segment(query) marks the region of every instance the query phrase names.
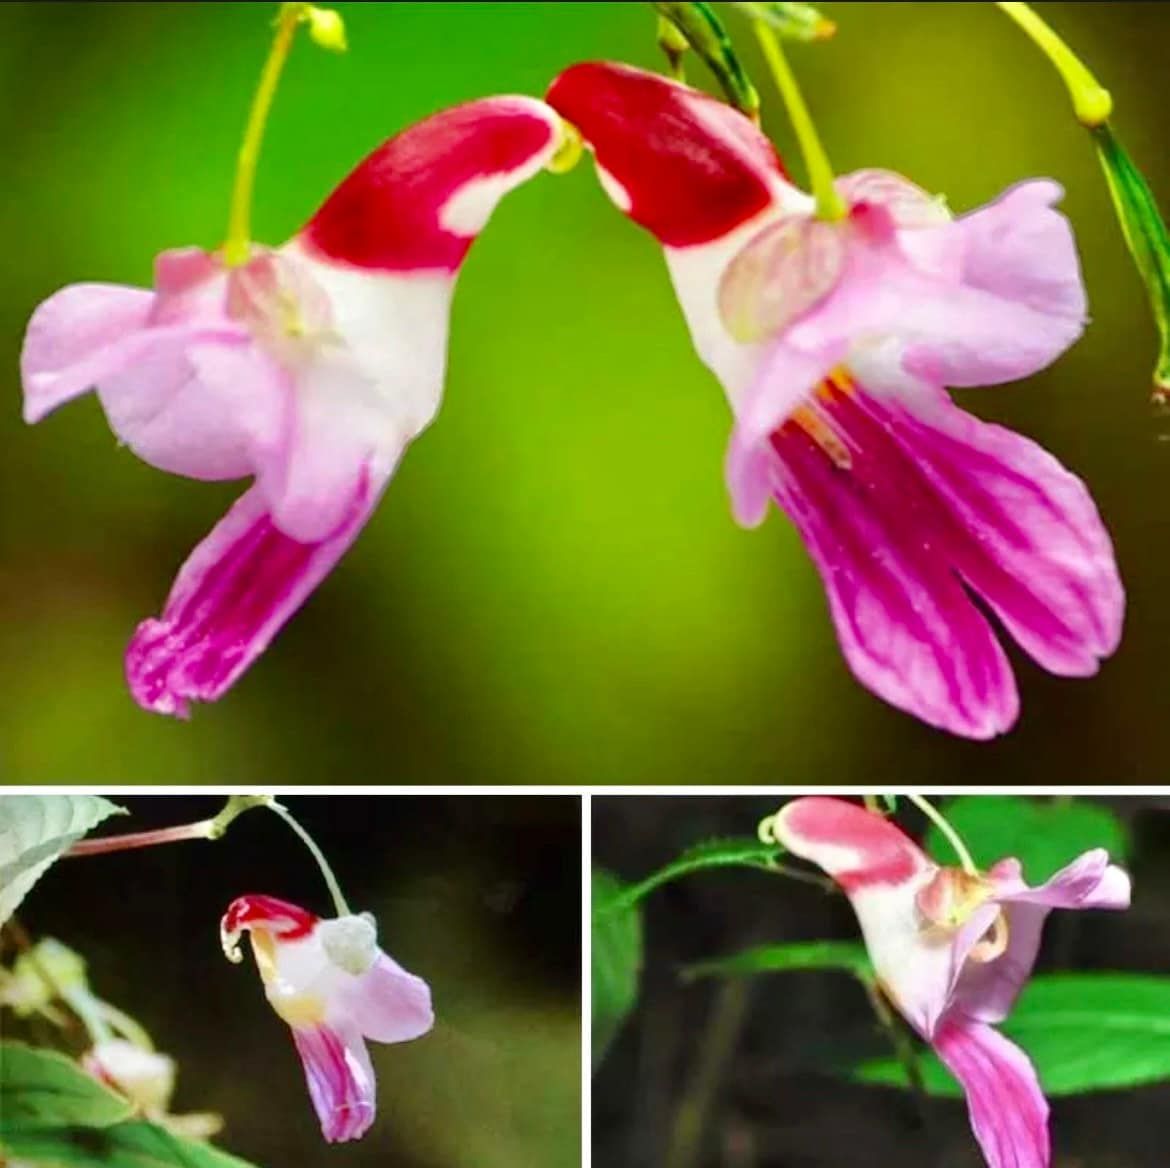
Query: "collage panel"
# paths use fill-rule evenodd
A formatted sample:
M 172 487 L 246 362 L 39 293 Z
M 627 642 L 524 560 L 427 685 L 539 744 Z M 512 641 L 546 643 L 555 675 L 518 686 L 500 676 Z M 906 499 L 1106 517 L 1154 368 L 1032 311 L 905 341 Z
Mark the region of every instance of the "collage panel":
M 1170 796 L 882 795 L 844 797 L 780 794 L 595 796 L 592 801 L 592 1164 L 637 1168 L 1049 1168 L 1160 1168 L 1165 1164 L 1170 1085 Z
M 520 1164 L 575 1168 L 581 1163 L 581 800 L 574 796 L 337 795 L 271 797 L 55 793 L 0 797 L 0 1161 L 12 1168 L 262 1168 L 392 1164 L 406 1168 L 508 1168 Z
M 0 779 L 15 783 L 322 784 L 331 773 L 412 784 L 771 785 L 790 774 L 813 784 L 875 766 L 911 785 L 1034 781 L 1038 759 L 1071 782 L 1164 783 L 1170 761 L 1166 402 L 1170 400 L 1170 151 L 1163 149 L 1167 3 L 938 4 L 438 3 L 74 3 L 0 2 L 0 84 L 6 85 L 4 224 L 13 249 L 0 274 L 0 661 Z

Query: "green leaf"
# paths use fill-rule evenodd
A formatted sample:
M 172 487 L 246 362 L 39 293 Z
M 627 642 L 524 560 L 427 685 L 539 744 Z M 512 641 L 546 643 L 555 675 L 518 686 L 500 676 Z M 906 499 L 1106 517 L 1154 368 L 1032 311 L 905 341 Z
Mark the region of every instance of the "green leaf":
M 125 813 L 123 809 L 98 795 L 55 795 L 0 796 L 0 925 L 7 921 L 35 883 L 61 854 L 96 825 L 112 814 Z
M 732 5 L 752 18 L 761 20 L 772 26 L 782 38 L 804 42 L 827 39 L 836 33 L 836 25 L 825 17 L 813 6 L 805 3 L 783 2 L 739 2 L 733 0 Z
M 133 1110 L 129 1102 L 94 1079 L 69 1058 L 59 1053 L 35 1048 L 19 1042 L 0 1042 L 0 1098 L 4 1102 L 0 1112 L 0 1141 L 6 1141 L 16 1131 L 38 1127 L 65 1125 L 104 1127 L 128 1119 Z
M 758 946 L 725 958 L 712 959 L 687 966 L 681 974 L 686 981 L 708 976 L 735 976 L 801 970 L 838 970 L 849 973 L 865 981 L 873 980 L 872 967 L 863 944 L 849 942 L 816 941 Z
M 1041 883 L 1089 848 L 1105 847 L 1115 861 L 1123 861 L 1128 849 L 1124 827 L 1106 807 L 1077 799 L 1046 801 L 1014 796 L 978 796 L 961 796 L 946 803 L 942 811 L 970 849 L 978 866 L 986 869 L 999 860 L 1013 855 L 1022 861 L 1026 879 L 1031 883 Z M 958 863 L 953 850 L 940 831 L 932 824 L 923 843 L 927 852 L 941 863 Z
M 1035 1065 L 1045 1093 L 1053 1097 L 1099 1090 L 1125 1088 L 1170 1079 L 1170 979 L 1146 974 L 1054 974 L 1035 978 L 1025 990 L 1011 1015 L 999 1028 L 1028 1053 Z M 894 1059 L 871 1060 L 853 1069 L 851 1077 L 863 1082 L 907 1086 L 901 1065 Z M 921 1060 L 926 1089 L 931 1094 L 957 1096 L 962 1093 L 956 1082 L 932 1054 Z
M 1107 122 L 1091 129 L 1126 243 L 1144 284 L 1160 338 L 1160 347 L 1154 375 L 1156 399 L 1165 402 L 1170 392 L 1170 235 L 1145 177 L 1116 137 Z
M 633 885 L 618 884 L 599 898 L 595 888 L 593 904 L 594 918 L 631 907 L 650 892 L 669 881 L 697 871 L 724 866 L 743 866 L 769 870 L 783 852 L 783 848 L 746 837 L 739 839 L 714 839 L 691 847 L 675 860 L 647 878 Z
M 636 1003 L 642 956 L 642 928 L 639 910 L 633 904 L 600 917 L 595 912 L 592 924 L 592 1054 L 594 1070 L 599 1065 L 607 1049 Z M 595 906 L 600 899 L 618 900 L 624 886 L 618 878 L 603 870 L 594 869 L 592 876 L 592 892 Z
M 205 1143 L 178 1137 L 159 1125 L 144 1121 L 133 1121 L 102 1128 L 64 1127 L 41 1129 L 22 1129 L 10 1138 L 6 1136 L 2 1142 L 10 1159 L 62 1168 L 210 1168 L 250 1168 L 247 1162 Z

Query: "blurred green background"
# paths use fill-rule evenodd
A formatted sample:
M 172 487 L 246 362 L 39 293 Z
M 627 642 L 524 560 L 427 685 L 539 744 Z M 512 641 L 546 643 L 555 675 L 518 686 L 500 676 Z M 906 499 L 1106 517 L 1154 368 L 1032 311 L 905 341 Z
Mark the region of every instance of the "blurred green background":
M 213 1111 L 226 1121 L 217 1144 L 263 1168 L 346 1166 L 353 1168 L 576 1168 L 580 1163 L 580 847 L 580 799 L 570 796 L 352 797 L 281 799 L 324 849 L 352 908 L 376 914 L 382 948 L 431 986 L 437 1022 L 431 1033 L 405 1044 L 368 1044 L 378 1079 L 378 1115 L 362 1141 L 336 1146 L 324 1144 L 287 1027 L 269 1007 L 247 942 L 240 966 L 225 961 L 218 939 L 219 918 L 233 898 L 263 892 L 332 916 L 321 877 L 303 844 L 274 814 L 254 809 L 236 821 L 218 843 L 194 842 L 57 862 L 19 909 L 20 921 L 34 940 L 54 936 L 86 957 L 92 992 L 133 1015 L 179 1066 L 173 1113 Z M 189 823 L 216 813 L 224 797 L 113 796 L 132 816 L 109 821 L 94 836 Z M 25 1038 L 80 1054 L 85 1036 L 19 1024 L 4 1012 L 5 1038 Z
M 639 783 L 1160 781 L 1167 777 L 1170 616 L 1170 423 L 1147 404 L 1156 339 L 1087 137 L 1071 118 L 1060 82 L 1026 39 L 989 4 L 824 4 L 840 31 L 831 43 L 792 50 L 836 168 L 893 167 L 966 210 L 1027 175 L 1059 177 L 1080 241 L 1094 319 L 1086 338 L 1053 369 L 1021 386 L 965 393 L 966 405 L 1031 434 L 1087 479 L 1114 535 L 1130 597 L 1125 644 L 1093 681 L 1048 678 L 1019 656 L 1024 718 L 1014 734 L 990 746 L 952 740 L 887 707 L 852 681 L 837 649 L 819 582 L 794 532 L 779 514 L 750 534 L 732 523 L 721 475 L 729 418 L 718 386 L 693 355 L 655 244 L 616 214 L 586 165 L 566 177 L 541 176 L 506 200 L 468 260 L 456 300 L 447 399 L 438 424 L 412 447 L 373 523 L 330 579 L 235 690 L 185 725 L 139 711 L 122 683 L 122 651 L 137 621 L 159 610 L 178 565 L 241 489 L 168 478 L 117 449 L 94 399 L 71 406 L 33 430 L 21 424 L 16 359 L 26 318 L 40 299 L 72 280 L 149 283 L 153 255 L 172 246 L 220 242 L 240 129 L 268 40 L 272 4 L 0 4 L 5 262 L 0 277 L 0 325 L 5 353 L 0 475 L 0 772 L 9 781 L 382 781 Z M 262 160 L 254 219 L 258 239 L 276 243 L 295 231 L 358 159 L 397 129 L 445 105 L 495 92 L 539 93 L 563 65 L 599 56 L 659 67 L 648 4 L 517 4 L 343 4 L 352 50 L 340 59 L 299 43 L 281 89 Z M 1170 208 L 1165 62 L 1170 5 L 1041 4 L 1116 94 L 1116 128 Z M 742 18 L 724 6 L 724 15 L 765 97 L 765 124 L 790 156 L 790 137 Z

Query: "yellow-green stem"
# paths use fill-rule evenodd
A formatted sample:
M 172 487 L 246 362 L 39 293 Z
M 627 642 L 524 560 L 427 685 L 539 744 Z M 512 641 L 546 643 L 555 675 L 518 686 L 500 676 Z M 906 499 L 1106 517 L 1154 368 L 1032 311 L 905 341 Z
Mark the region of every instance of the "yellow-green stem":
M 927 817 L 943 834 L 953 847 L 965 872 L 974 876 L 979 875 L 979 870 L 959 835 L 942 814 L 924 797 L 912 793 L 904 796 Z
M 834 221 L 844 218 L 847 213 L 846 205 L 834 187 L 834 174 L 794 75 L 789 66 L 774 30 L 764 21 L 756 19 L 753 25 L 764 55 L 785 105 L 803 155 L 811 189 L 816 201 L 816 214 L 819 219 Z
M 227 236 L 223 246 L 223 260 L 227 267 L 239 266 L 247 261 L 250 253 L 250 216 L 256 171 L 265 128 L 282 71 L 291 49 L 297 27 L 304 18 L 307 5 L 300 3 L 282 3 L 277 17 L 275 37 L 254 96 L 239 152 L 229 211 Z
M 1062 78 L 1069 92 L 1077 118 L 1086 127 L 1092 128 L 1102 125 L 1112 113 L 1112 98 L 1108 91 L 1102 87 L 1087 67 L 1058 35 L 1027 3 L 1011 2 L 998 2 L 997 6 L 1023 30 L 1048 58 Z

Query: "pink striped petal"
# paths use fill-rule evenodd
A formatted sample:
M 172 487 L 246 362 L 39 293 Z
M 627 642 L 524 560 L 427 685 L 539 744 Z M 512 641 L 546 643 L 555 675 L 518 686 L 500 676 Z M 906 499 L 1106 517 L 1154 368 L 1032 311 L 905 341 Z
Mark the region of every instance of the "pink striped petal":
M 1124 611 L 1124 594 L 1109 535 L 1084 484 L 1037 444 L 1001 426 L 984 423 L 956 407 L 944 392 L 920 387 L 917 394 L 902 394 L 898 405 L 888 401 L 881 413 L 882 423 L 922 476 L 925 486 L 946 509 L 953 534 L 942 544 L 954 567 L 993 608 L 1010 633 L 1043 668 L 1063 676 L 1086 676 L 1097 672 L 1099 660 L 1112 654 L 1120 641 Z
M 1031 1063 L 1025 1053 L 995 1030 L 983 1024 L 958 1017 L 947 1020 L 934 1035 L 933 1044 L 936 1053 L 960 1083 L 966 1095 L 972 1128 L 989 1168 L 1050 1168 L 1050 1143 L 1048 1129 L 1048 1106 Z
M 299 543 L 276 529 L 259 487 L 248 490 L 185 562 L 178 575 L 161 617 L 141 623 L 126 653 L 126 674 L 134 697 L 144 708 L 185 718 L 192 700 L 209 701 L 220 697 L 263 650 L 347 550 L 370 515 L 385 483 L 363 479 L 352 499 L 349 513 L 334 533 L 317 543 Z
M 851 466 L 839 467 L 806 431 L 791 424 L 774 441 L 776 500 L 794 522 L 820 572 L 843 653 L 857 679 L 888 702 L 943 730 L 973 738 L 989 738 L 1009 728 L 1018 714 L 1018 696 L 1012 671 L 1001 646 L 952 570 L 954 531 L 929 491 L 924 491 L 912 457 L 899 448 L 856 395 L 841 395 L 826 412 L 850 454 Z
M 329 1142 L 343 1142 L 358 1139 L 370 1128 L 375 1117 L 376 1080 L 365 1044 L 355 1025 L 334 1023 L 310 1028 L 292 1027 L 293 1039 L 304 1068 L 309 1093 L 320 1122 L 324 1138 Z

